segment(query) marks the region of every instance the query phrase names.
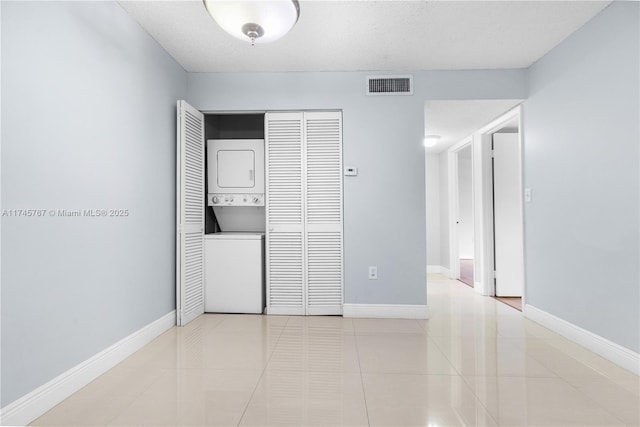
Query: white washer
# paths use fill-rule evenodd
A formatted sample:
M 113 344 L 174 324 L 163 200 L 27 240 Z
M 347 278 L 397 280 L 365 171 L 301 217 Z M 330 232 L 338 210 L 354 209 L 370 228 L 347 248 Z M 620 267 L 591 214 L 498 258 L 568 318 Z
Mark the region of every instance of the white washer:
M 263 313 L 265 304 L 264 269 L 264 233 L 222 232 L 205 235 L 205 312 L 234 313 Z

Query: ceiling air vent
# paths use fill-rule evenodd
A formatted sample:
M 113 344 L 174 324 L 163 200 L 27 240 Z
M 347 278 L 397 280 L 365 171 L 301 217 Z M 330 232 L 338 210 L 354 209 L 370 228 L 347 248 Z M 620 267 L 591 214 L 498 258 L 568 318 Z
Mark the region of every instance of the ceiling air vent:
M 403 75 L 401 76 L 367 76 L 367 86 L 366 91 L 367 95 L 413 95 L 413 75 Z

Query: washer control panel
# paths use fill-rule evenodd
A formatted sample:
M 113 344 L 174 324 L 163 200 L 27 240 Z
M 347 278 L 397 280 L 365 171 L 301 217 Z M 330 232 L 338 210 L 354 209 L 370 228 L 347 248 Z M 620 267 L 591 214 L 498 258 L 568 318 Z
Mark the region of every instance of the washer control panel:
M 264 206 L 264 194 L 217 194 L 208 194 L 208 206 Z

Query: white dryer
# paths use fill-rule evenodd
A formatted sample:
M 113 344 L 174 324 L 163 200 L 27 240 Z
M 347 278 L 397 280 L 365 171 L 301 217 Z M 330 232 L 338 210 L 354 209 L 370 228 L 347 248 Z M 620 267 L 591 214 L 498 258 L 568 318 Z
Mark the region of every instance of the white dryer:
M 265 232 L 264 210 L 265 202 L 265 174 L 264 139 L 212 139 L 207 141 L 207 169 L 208 205 L 212 207 L 222 231 L 240 231 Z

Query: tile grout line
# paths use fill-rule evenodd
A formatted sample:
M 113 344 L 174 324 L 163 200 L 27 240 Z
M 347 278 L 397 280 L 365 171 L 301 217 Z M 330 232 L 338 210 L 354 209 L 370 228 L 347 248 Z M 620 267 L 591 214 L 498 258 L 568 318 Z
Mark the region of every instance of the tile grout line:
M 559 370 L 547 365 L 544 361 L 539 358 L 529 354 L 525 351 L 526 355 L 534 360 L 556 375 L 556 379 L 561 381 L 576 391 L 584 398 L 588 401 L 594 402 L 596 406 L 605 412 L 613 416 L 613 417 L 624 425 L 628 425 L 614 413 L 599 403 L 596 399 L 592 398 L 566 379 Z M 572 359 L 572 363 L 581 365 L 601 375 L 604 379 L 616 383 L 612 378 L 578 359 L 564 349 L 556 347 L 548 343 L 546 339 L 535 336 L 527 336 L 526 333 L 524 339 L 532 338 L 540 341 L 552 347 L 566 357 Z
M 269 355 L 269 357 L 266 362 L 253 390 L 241 415 L 235 427 L 239 427 L 257 390 L 259 385 L 263 378 L 272 357 L 285 329 L 291 318 L 291 316 L 287 316 L 287 321 L 281 329 L 275 344 L 272 350 Z
M 164 376 L 169 372 L 173 370 L 179 370 L 182 368 L 176 367 L 173 369 L 156 367 L 152 369 L 159 372 L 158 377 L 152 381 L 138 393 L 119 411 L 113 416 L 109 418 L 107 422 L 102 425 L 104 427 L 112 426 L 114 421 L 116 420 L 130 408 L 149 390 Z M 171 331 L 177 334 L 178 326 L 174 325 L 173 327 L 162 334 L 131 355 L 124 359 L 108 371 L 93 380 L 95 381 L 104 376 L 124 363 L 128 359 L 161 337 Z M 63 401 L 66 401 L 82 391 L 84 389 L 92 383 L 90 383 L 73 394 Z M 131 367 L 129 368 L 139 370 L 141 367 Z M 196 327 L 201 329 L 202 325 Z M 33 422 L 38 421 L 36 420 L 32 421 Z M 166 345 L 168 348 L 169 344 Z
M 627 424 L 614 414 L 585 393 L 572 384 L 566 379 L 557 370 L 550 367 L 539 358 L 529 354 L 526 350 L 523 350 L 523 354 L 540 364 L 556 376 L 551 378 L 543 377 L 541 378 L 560 380 L 567 385 L 575 390 L 588 401 L 594 402 L 597 407 L 606 413 L 612 415 L 615 420 L 625 425 Z M 521 339 L 527 340 L 532 338 L 546 343 L 547 339 L 534 334 L 530 334 L 524 326 L 524 334 L 517 337 L 502 333 L 496 327 L 496 338 L 500 338 L 508 340 Z M 555 348 L 561 353 L 575 362 L 600 373 L 598 370 L 578 359 L 564 349 L 560 348 Z M 489 412 L 487 408 L 482 402 L 477 394 L 473 390 L 470 385 L 470 378 L 465 378 L 460 372 L 460 376 L 465 384 L 472 392 L 480 404 L 487 410 L 487 414 L 499 424 Z M 506 376 L 510 378 L 521 378 L 525 379 L 530 378 L 525 375 Z M 495 378 L 497 382 L 502 377 L 496 374 Z M 515 344 L 509 342 L 508 345 L 515 349 Z M 528 320 L 520 313 L 520 319 Z M 439 349 L 441 347 L 434 341 L 434 342 Z M 601 373 L 605 377 L 609 378 L 608 376 Z M 492 378 L 490 375 L 485 378 Z M 454 369 L 458 372 L 454 365 Z
M 359 351 L 358 340 L 356 332 L 355 322 L 352 320 L 353 333 L 355 344 L 358 363 L 359 373 L 360 374 L 361 384 L 365 406 L 365 411 L 367 418 L 367 425 L 371 427 L 369 412 L 364 384 L 363 375 L 361 365 L 360 355 Z
M 157 378 L 150 382 L 148 386 L 146 387 L 139 393 L 134 397 L 115 415 L 108 420 L 102 427 L 107 427 L 112 426 L 114 421 L 116 420 L 137 402 L 144 394 L 146 392 L 151 389 L 153 385 L 154 385 L 163 378 L 170 369 L 162 368 L 153 368 L 160 373 Z M 122 364 L 126 360 L 131 357 L 136 353 L 134 353 L 123 360 L 104 374 L 97 378 L 99 378 L 105 375 L 109 372 Z M 147 346 L 169 331 L 165 331 L 165 332 L 140 349 L 138 351 Z M 172 329 L 176 328 L 176 335 L 178 326 L 174 325 Z M 141 368 L 137 367 L 135 368 L 131 368 L 137 371 Z M 82 389 L 77 392 L 73 394 L 75 394 L 82 390 Z M 69 399 L 68 397 L 65 401 Z
M 117 427 L 112 424 L 117 418 L 123 414 L 149 390 L 164 376 L 172 371 L 190 370 L 192 368 L 187 368 L 176 366 L 173 368 L 154 368 L 162 373 L 153 381 L 127 405 L 119 413 L 102 427 Z M 221 321 L 217 323 L 213 329 L 209 333 L 209 334 L 223 324 L 228 316 L 224 316 Z M 176 331 L 176 339 L 178 339 L 182 327 L 175 325 L 173 327 Z M 201 324 L 193 328 L 203 330 L 203 325 Z M 204 367 L 199 368 L 193 368 L 195 370 L 203 371 Z
M 435 346 L 442 354 L 449 363 L 453 369 L 458 375 L 462 381 L 462 383 L 466 386 L 476 399 L 477 403 L 485 410 L 487 416 L 492 420 L 499 426 L 500 425 L 498 421 L 489 411 L 475 391 L 470 385 L 467 380 L 451 361 L 451 360 L 435 340 L 431 340 L 428 332 L 425 327 L 426 336 L 428 341 L 432 342 Z M 473 338 L 476 339 L 475 335 Z
M 584 398 L 588 401 L 595 403 L 595 405 L 601 409 L 605 412 L 611 415 L 625 426 L 629 426 L 626 422 L 618 417 L 615 412 L 611 411 L 599 403 L 598 400 L 591 397 L 587 394 L 579 389 L 578 387 L 573 385 L 563 378 L 559 378 L 562 380 L 575 390 Z

